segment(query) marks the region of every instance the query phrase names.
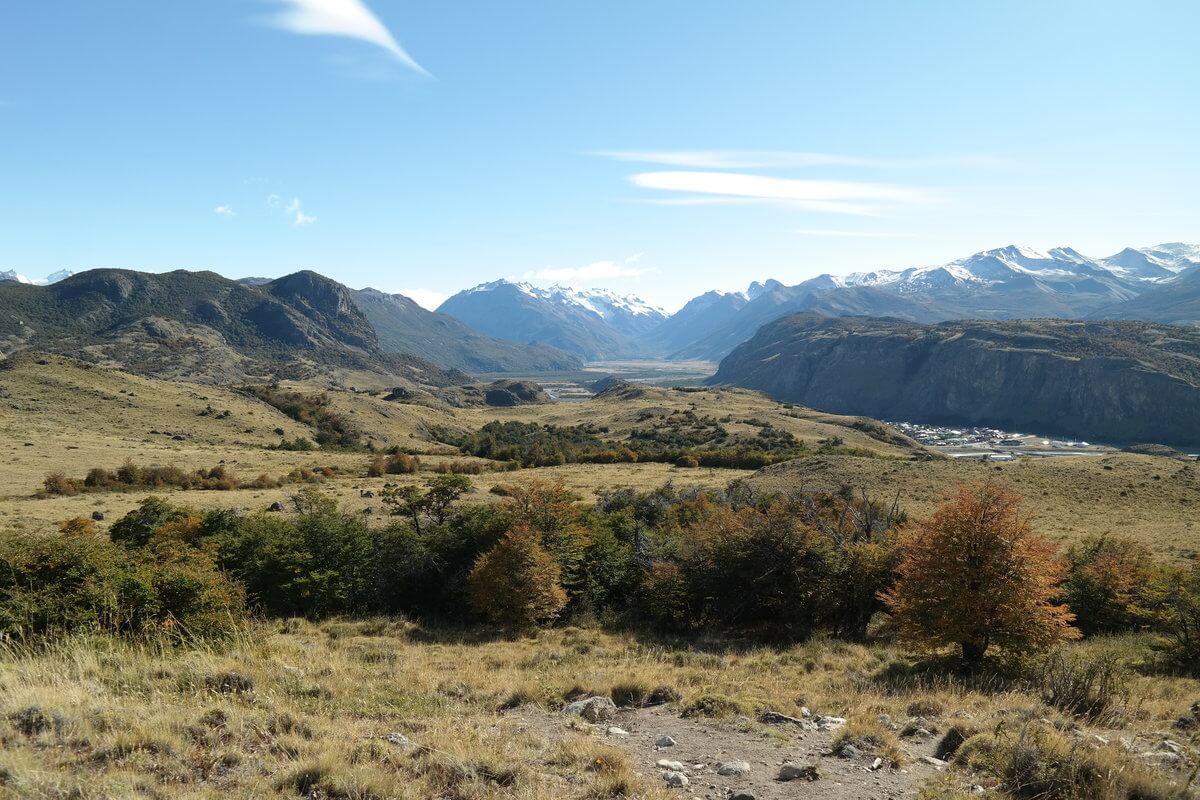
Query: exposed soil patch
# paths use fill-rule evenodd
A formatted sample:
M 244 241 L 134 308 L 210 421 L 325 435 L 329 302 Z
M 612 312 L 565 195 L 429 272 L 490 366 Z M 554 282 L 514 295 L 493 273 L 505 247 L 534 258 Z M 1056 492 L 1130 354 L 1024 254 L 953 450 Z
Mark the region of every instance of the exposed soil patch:
M 522 708 L 508 714 L 518 725 L 555 740 L 584 735 L 600 738 L 630 754 L 637 772 L 648 777 L 668 772 L 655 764 L 661 760 L 681 763 L 689 785 L 676 790 L 680 795 L 714 800 L 725 800 L 737 792 L 750 791 L 756 800 L 818 797 L 830 800 L 886 800 L 915 797 L 920 786 L 939 769 L 919 759 L 933 754 L 936 738 L 902 740 L 907 763 L 898 769 L 871 768 L 876 756 L 868 753 L 848 759 L 831 753 L 836 730 L 805 731 L 788 724 L 768 726 L 746 720 L 726 721 L 681 718 L 676 709 L 664 707 L 648 709 L 621 709 L 611 721 L 591 726 L 574 717 Z M 801 767 L 815 765 L 820 777 L 811 782 L 802 778 L 784 782 L 776 779 L 785 762 Z M 718 771 L 722 764 L 748 762 L 749 775 L 721 775 Z M 668 748 L 655 745 L 664 736 L 676 742 Z M 607 734 L 609 726 L 628 732 L 626 736 Z

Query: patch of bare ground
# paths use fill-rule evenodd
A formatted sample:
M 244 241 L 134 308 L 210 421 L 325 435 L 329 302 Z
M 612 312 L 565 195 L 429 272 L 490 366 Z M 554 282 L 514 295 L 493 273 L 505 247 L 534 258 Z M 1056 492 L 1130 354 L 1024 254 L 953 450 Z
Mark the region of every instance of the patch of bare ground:
M 759 800 L 818 797 L 833 800 L 885 800 L 916 796 L 924 782 L 944 768 L 921 760 L 937 749 L 934 737 L 908 737 L 896 748 L 903 761 L 897 766 L 872 750 L 839 746 L 845 723 L 805 730 L 794 722 L 766 724 L 744 717 L 721 720 L 683 718 L 676 707 L 619 710 L 611 720 L 593 726 L 560 713 L 523 709 L 508 714 L 523 727 L 551 739 L 568 742 L 582 738 L 598 739 L 627 753 L 635 771 L 665 785 L 667 772 L 680 771 L 689 781 L 683 789 L 688 795 L 713 800 L 725 800 L 742 791 Z M 791 773 L 798 777 L 780 780 Z

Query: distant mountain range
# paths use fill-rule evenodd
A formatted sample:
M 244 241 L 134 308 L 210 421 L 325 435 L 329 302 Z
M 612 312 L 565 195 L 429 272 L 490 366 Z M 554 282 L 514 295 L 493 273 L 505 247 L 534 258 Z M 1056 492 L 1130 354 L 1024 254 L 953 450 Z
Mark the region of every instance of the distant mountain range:
M 454 317 L 483 333 L 516 342 L 554 347 L 590 361 L 622 356 L 645 355 L 648 351 L 635 341 L 652 331 L 668 319 L 665 313 L 636 298 L 622 296 L 603 290 L 579 290 L 558 286 L 543 290 L 529 284 L 498 280 L 455 294 L 438 308 L 438 312 Z
M 774 280 L 752 283 L 745 292 L 704 292 L 669 317 L 637 298 L 557 287 L 547 290 L 508 281 L 493 281 L 456 294 L 438 309 L 480 331 L 517 342 L 549 344 L 589 360 L 630 356 L 718 360 L 770 321 L 805 310 L 831 316 L 865 315 L 928 322 L 962 319 L 1075 318 L 1134 318 L 1186 324 L 1200 323 L 1200 246 L 1174 243 L 1139 249 L 1129 248 L 1106 258 L 1087 257 L 1068 247 L 1043 252 L 1016 245 L 984 251 L 943 265 L 859 273 L 843 276 L 824 274 L 792 286 Z
M 616 358 L 721 359 L 769 323 L 802 311 L 824 315 L 884 317 L 923 323 L 965 319 L 1122 319 L 1200 325 L 1200 246 L 1171 243 L 1093 258 L 1066 247 L 1043 252 L 1016 246 L 987 250 L 943 265 L 832 276 L 827 273 L 791 286 L 775 280 L 751 283 L 744 292 L 705 291 L 671 315 L 635 297 L 595 289 L 545 288 L 500 279 L 457 293 L 432 313 L 405 296 L 369 289 L 353 290 L 308 271 L 278 279 L 252 278 L 232 282 L 213 273 L 180 271 L 158 275 L 103 268 L 72 276 L 64 271 L 35 282 L 11 272 L 0 273 L 0 352 L 34 346 L 79 353 L 119 363 L 133 363 L 157 351 L 162 372 L 173 358 L 152 343 L 195 341 L 210 349 L 208 356 L 178 348 L 173 357 L 182 375 L 206 360 L 205 375 L 266 370 L 277 354 L 301 370 L 353 364 L 373 371 L 390 370 L 388 354 L 409 357 L 437 383 L 439 368 L 466 372 L 535 374 L 578 370 L 583 362 Z M 223 368 L 214 354 L 229 347 L 241 354 Z M 340 309 L 336 314 L 314 313 L 323 304 Z
M 1127 321 L 1022 320 L 1018 321 L 958 321 L 924 325 L 894 319 L 832 318 L 803 312 L 772 322 L 726 357 L 711 382 L 761 390 L 775 398 L 837 413 L 950 425 L 983 425 L 1118 444 L 1151 442 L 1193 448 L 1200 442 L 1200 328 Z
M 375 328 L 381 348 L 387 351 L 409 353 L 437 364 L 470 372 L 495 373 L 534 373 L 579 370 L 583 365 L 578 356 L 547 345 L 521 344 L 485 335 L 452 316 L 427 310 L 409 298 L 399 294 L 389 294 L 370 288 L 349 292 L 354 302 Z
M 232 281 L 214 273 L 179 271 L 157 274 L 98 268 L 43 287 L 11 281 L 0 283 L 0 354 L 29 349 L 60 353 L 150 376 L 228 383 L 272 377 L 305 378 L 341 370 L 375 375 L 381 381 L 426 386 L 443 386 L 469 382 L 470 376 L 410 355 L 386 352 L 380 345 L 374 326 L 358 308 L 347 288 L 308 270 L 257 285 Z

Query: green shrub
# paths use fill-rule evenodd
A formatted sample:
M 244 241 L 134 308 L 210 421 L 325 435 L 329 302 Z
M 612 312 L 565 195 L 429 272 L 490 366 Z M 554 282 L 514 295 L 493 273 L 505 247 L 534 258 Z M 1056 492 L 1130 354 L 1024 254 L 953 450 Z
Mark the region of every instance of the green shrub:
M 1123 632 L 1145 628 L 1152 620 L 1151 602 L 1148 591 L 1152 583 L 1154 567 L 1150 551 L 1138 542 L 1120 537 L 1101 536 L 1089 538 L 1070 548 L 1067 555 L 1068 571 L 1063 586 L 1066 600 L 1076 618 L 1075 625 L 1086 635 Z
M 314 489 L 305 489 L 292 498 L 298 513 L 290 517 L 262 514 L 246 518 L 220 544 L 219 556 L 222 566 L 243 583 L 252 602 L 271 614 L 289 616 L 321 616 L 362 611 L 370 609 L 374 591 L 375 544 L 373 535 L 360 516 L 340 513 L 334 502 L 322 496 Z
M 245 617 L 240 588 L 219 572 L 209 555 L 174 542 L 143 551 L 119 547 L 89 532 L 54 535 L 18 535 L 0 539 L 0 631 L 17 635 L 40 635 L 85 630 L 102 630 L 134 634 L 170 632 L 205 637 L 229 635 Z

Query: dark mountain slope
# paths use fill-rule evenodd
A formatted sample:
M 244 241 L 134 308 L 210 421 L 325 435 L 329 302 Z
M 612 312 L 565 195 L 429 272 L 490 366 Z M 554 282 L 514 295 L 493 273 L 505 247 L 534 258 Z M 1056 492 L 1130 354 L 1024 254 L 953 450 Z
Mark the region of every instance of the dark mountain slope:
M 1200 269 L 1191 269 L 1169 283 L 1160 284 L 1133 299 L 1103 307 L 1092 315 L 1101 319 L 1136 319 L 1182 325 L 1200 325 Z
M 409 353 L 441 365 L 473 372 L 490 372 L 531 373 L 576 370 L 583 365 L 578 357 L 549 346 L 520 344 L 481 334 L 459 320 L 448 315 L 429 311 L 403 295 L 389 294 L 370 288 L 351 292 L 354 302 L 375 328 L 380 346 L 384 351 Z
M 703 336 L 671 354 L 673 358 L 718 360 L 754 335 L 760 327 L 782 317 L 799 312 L 814 312 L 830 316 L 853 315 L 891 316 L 917 321 L 937 321 L 952 316 L 927 303 L 869 286 L 839 286 L 828 276 L 820 276 L 791 287 L 776 283 Z
M 337 369 L 366 371 L 436 386 L 462 383 L 470 377 L 456 370 L 447 370 L 412 356 L 384 352 L 368 319 L 358 310 L 345 287 L 313 272 L 301 272 L 258 285 L 231 281 L 211 272 L 176 271 L 157 275 L 113 268 L 88 271 L 49 286 L 0 283 L 0 353 L 29 348 L 62 353 L 148 375 L 218 382 L 229 382 L 273 375 L 290 378 L 310 377 Z
M 1200 441 L 1200 330 L 1141 322 L 1015 321 L 1010 322 L 972 321 L 922 325 L 892 319 L 828 318 L 806 314 L 791 316 L 766 326 L 724 360 L 711 382 L 763 390 L 775 398 L 837 413 L 955 425 L 985 425 L 1117 443 L 1154 442 L 1194 448 Z
M 710 291 L 691 300 L 674 314 L 638 339 L 639 343 L 651 352 L 660 355 L 668 355 L 681 351 L 697 340 L 705 338 L 713 329 L 726 325 L 750 302 L 745 294 Z

